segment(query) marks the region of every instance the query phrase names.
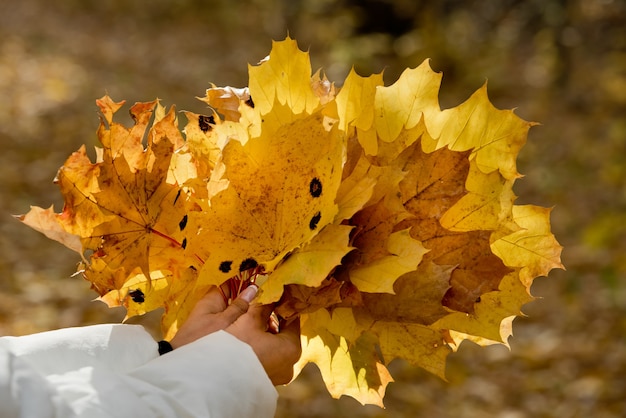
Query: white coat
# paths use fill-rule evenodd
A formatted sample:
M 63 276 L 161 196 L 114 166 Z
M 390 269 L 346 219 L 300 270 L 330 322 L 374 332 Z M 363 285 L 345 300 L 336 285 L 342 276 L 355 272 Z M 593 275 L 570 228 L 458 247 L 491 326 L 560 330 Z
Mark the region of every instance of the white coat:
M 159 357 L 156 343 L 143 327 L 135 325 L 110 324 L 64 329 L 19 337 L 0 337 L 0 418 L 97 417 L 172 417 L 197 417 L 218 418 L 273 417 L 278 394 L 251 347 L 225 331 L 216 332 Z

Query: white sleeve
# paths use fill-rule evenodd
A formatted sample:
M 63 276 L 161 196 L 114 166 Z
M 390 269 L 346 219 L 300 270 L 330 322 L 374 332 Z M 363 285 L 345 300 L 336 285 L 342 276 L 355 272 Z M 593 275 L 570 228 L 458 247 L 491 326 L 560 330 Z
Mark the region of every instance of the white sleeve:
M 0 337 L 0 401 L 2 417 L 147 417 L 272 417 L 275 412 L 277 393 L 251 347 L 224 331 L 220 331 L 159 357 L 156 343 L 142 327 L 127 325 L 99 325 L 89 327 L 65 329 L 22 337 Z

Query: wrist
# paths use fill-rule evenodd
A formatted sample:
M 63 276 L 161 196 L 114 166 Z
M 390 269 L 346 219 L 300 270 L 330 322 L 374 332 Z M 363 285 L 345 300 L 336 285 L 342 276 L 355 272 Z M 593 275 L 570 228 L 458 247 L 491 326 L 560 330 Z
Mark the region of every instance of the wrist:
M 158 342 L 158 351 L 160 355 L 163 355 L 169 352 L 173 351 L 173 347 L 170 342 L 169 342 L 165 340 L 162 340 Z

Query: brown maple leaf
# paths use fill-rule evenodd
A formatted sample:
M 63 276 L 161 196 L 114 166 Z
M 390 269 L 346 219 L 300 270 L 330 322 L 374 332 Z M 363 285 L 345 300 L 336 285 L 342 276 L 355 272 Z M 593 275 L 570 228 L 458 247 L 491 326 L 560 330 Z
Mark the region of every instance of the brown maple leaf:
M 171 156 L 184 142 L 176 126 L 176 117 L 173 108 L 166 114 L 157 102 L 139 103 L 129 109 L 135 123 L 130 129 L 113 121 L 113 116 L 125 102 L 116 103 L 106 96 L 96 101 L 103 115 L 97 135 L 103 147 L 97 150 L 97 160 L 93 164 L 87 155 L 84 146 L 72 154 L 60 169 L 56 179 L 65 200 L 63 212 L 49 219 L 50 224 L 56 222 L 68 233 L 80 238 L 83 252 L 89 259 L 84 273 L 99 294 L 103 295 L 113 289 L 119 289 L 131 274 L 136 274 L 137 268 L 149 280 L 151 272 L 161 268 L 174 269 L 177 264 L 186 268 L 190 265 L 181 255 L 185 242 L 180 237 L 186 223 L 185 194 L 178 185 L 166 183 Z M 104 267 L 98 260 L 105 261 L 107 274 L 101 274 Z M 151 124 L 151 119 L 156 111 L 158 120 Z M 110 274 L 121 269 L 125 274 Z M 143 138 L 147 136 L 147 148 L 143 144 Z

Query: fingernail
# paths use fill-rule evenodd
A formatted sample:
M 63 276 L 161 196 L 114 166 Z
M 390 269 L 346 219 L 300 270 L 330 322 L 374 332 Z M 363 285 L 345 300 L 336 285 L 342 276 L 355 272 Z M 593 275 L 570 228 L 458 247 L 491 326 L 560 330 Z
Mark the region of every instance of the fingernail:
M 258 289 L 258 287 L 254 284 L 252 284 L 246 288 L 240 295 L 239 297 L 245 301 L 249 303 L 253 300 L 257 293 Z

